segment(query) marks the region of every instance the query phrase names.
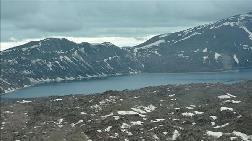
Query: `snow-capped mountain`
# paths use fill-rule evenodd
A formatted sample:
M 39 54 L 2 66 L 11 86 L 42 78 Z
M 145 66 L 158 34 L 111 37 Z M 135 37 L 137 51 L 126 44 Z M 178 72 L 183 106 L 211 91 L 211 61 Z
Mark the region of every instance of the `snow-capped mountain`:
M 88 79 L 93 78 L 134 73 L 142 71 L 145 72 L 176 72 L 209 71 L 218 71 L 252 67 L 252 12 L 246 14 L 238 15 L 209 24 L 195 27 L 175 33 L 158 35 L 137 46 L 129 48 L 120 48 L 112 44 L 107 42 L 99 44 L 82 43 L 78 44 L 65 39 L 49 38 L 39 41 L 35 41 L 19 46 L 1 52 L 1 67 L 0 90 L 1 93 L 25 87 L 39 83 L 55 81 Z
M 151 72 L 177 72 L 200 71 L 211 71 L 228 70 L 237 68 L 250 67 L 252 66 L 252 12 L 249 13 L 233 16 L 229 18 L 218 21 L 210 24 L 199 26 L 171 34 L 164 34 L 156 36 L 141 44 L 130 49 L 145 66 L 144 71 Z
M 1 71 L 2 76 L 0 82 L 2 91 L 10 91 L 15 89 L 20 88 L 39 83 L 55 81 L 87 79 L 92 78 L 126 74 L 139 72 L 142 68 L 142 66 L 130 52 L 124 49 L 122 49 L 112 44 L 107 42 L 99 44 L 93 44 L 85 43 L 77 44 L 66 39 L 49 38 L 39 41 L 35 41 L 13 48 L 1 52 L 2 59 L 1 66 L 2 66 Z

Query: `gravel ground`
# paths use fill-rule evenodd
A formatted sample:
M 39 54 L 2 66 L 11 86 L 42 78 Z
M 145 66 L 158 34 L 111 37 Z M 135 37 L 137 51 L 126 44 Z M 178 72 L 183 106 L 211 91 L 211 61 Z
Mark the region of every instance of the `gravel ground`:
M 112 91 L 108 91 L 100 94 L 90 95 L 76 95 L 23 99 L 1 99 L 1 141 L 40 141 L 44 140 L 51 141 L 89 141 L 101 140 L 116 141 L 120 140 L 125 141 L 138 140 L 155 141 L 162 140 L 197 141 L 213 141 L 211 140 L 227 141 L 231 140 L 238 141 L 242 140 L 247 141 L 252 140 L 252 81 L 248 81 L 235 84 L 231 84 L 225 85 L 220 83 L 214 84 L 201 84 L 171 85 L 152 87 L 148 87 L 136 90 Z

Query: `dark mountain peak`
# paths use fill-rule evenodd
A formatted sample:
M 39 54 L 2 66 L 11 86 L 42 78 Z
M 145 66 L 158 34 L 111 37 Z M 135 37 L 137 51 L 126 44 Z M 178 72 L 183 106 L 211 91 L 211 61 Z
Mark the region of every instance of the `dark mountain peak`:
M 31 45 L 44 45 L 42 44 L 46 45 L 45 44 L 49 45 L 47 44 L 60 43 L 75 43 L 65 38 L 54 38 L 50 37 L 52 38 L 47 38 L 37 41 L 31 41 L 23 45 L 20 46 L 25 46 L 29 47 Z
M 251 56 L 252 52 L 252 12 L 248 12 L 248 13 L 236 15 L 208 24 L 198 26 L 177 32 L 169 34 L 163 34 L 155 36 L 143 43 L 130 49 L 136 56 L 140 60 L 145 63 L 143 63 L 147 72 L 159 71 L 163 72 L 180 71 L 208 71 L 225 70 L 242 67 L 246 68 L 251 66 L 252 64 Z M 155 65 L 160 64 L 162 65 Z
M 189 40 L 198 36 L 202 36 L 204 33 L 215 32 L 219 34 L 228 32 L 225 30 L 231 30 L 229 31 L 238 30 L 242 30 L 240 31 L 245 32 L 250 36 L 248 37 L 252 39 L 252 12 L 248 12 L 248 13 L 236 15 L 220 20 L 217 21 L 212 23 L 200 25 L 195 27 L 190 28 L 180 31 L 173 33 L 160 34 L 151 38 L 145 42 L 134 47 L 137 48 L 150 48 L 155 47 L 153 48 L 160 46 L 160 44 L 166 44 L 166 46 L 170 46 L 181 42 L 182 41 Z M 213 35 L 214 39 L 216 36 Z
M 61 38 L 53 37 L 49 37 L 42 40 L 43 41 L 71 41 L 63 37 Z
M 110 42 L 104 42 L 102 43 L 101 44 L 101 45 L 106 46 L 116 46 Z
M 76 43 L 65 38 L 56 38 L 50 37 L 52 38 L 46 38 L 42 40 L 41 40 L 38 42 L 45 43 L 72 43 L 76 44 Z
M 29 52 L 33 50 L 35 50 L 45 52 L 50 52 L 60 50 L 65 50 L 63 51 L 69 50 L 73 48 L 79 47 L 77 46 L 79 45 L 65 38 L 47 38 L 37 41 L 31 41 L 22 45 L 8 49 L 2 52 L 19 51 L 17 52 L 22 51 L 23 53 L 25 52 Z
M 65 40 L 63 39 L 67 40 L 68 39 L 63 38 L 59 38 L 49 37 L 50 38 L 46 38 L 39 41 L 56 41 Z
M 90 45 L 90 43 L 88 42 L 81 42 L 80 45 Z
M 45 39 L 38 41 L 37 44 L 41 50 L 49 51 L 64 50 L 70 50 L 70 49 L 78 47 L 78 44 L 65 38 L 45 38 Z
M 246 17 L 250 17 L 251 19 L 252 15 L 252 11 L 248 12 L 244 14 L 240 14 L 240 16 Z
M 212 24 L 212 25 L 219 26 L 219 27 L 222 26 L 233 26 L 231 27 L 235 26 L 238 27 L 244 25 L 246 25 L 248 23 L 252 24 L 250 23 L 252 20 L 252 12 L 247 12 L 249 13 L 242 14 L 231 16 L 231 17 L 220 20 Z

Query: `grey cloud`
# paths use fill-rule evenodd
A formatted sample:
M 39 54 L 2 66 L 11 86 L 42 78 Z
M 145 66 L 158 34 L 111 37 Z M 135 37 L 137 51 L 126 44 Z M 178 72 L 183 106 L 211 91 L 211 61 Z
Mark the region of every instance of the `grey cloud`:
M 1 20 L 9 20 L 14 21 L 23 20 L 30 16 L 35 14 L 35 13 L 39 12 L 40 8 L 39 6 L 39 2 L 30 1 L 14 0 L 1 0 Z
M 55 36 L 133 36 L 148 34 L 156 34 L 168 32 L 171 28 L 191 26 L 213 21 L 226 17 L 252 10 L 251 0 L 134 0 L 80 0 L 1 0 L 1 30 L 2 40 L 7 40 L 11 37 L 22 38 L 41 37 L 54 35 Z
M 13 25 L 22 30 L 31 29 L 48 32 L 64 32 L 77 30 L 81 29 L 82 25 L 80 19 L 76 14 L 73 7 L 72 8 L 70 4 L 65 4 L 61 5 L 62 2 L 58 1 L 59 0 L 49 1 L 42 1 L 22 0 L 3 0 L 2 6 L 3 8 L 1 16 L 3 21 L 11 21 Z

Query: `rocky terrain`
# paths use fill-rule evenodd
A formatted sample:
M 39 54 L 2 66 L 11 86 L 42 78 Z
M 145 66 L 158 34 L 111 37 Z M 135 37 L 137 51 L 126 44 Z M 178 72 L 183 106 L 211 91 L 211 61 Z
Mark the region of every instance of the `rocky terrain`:
M 20 46 L 5 50 L 1 52 L 1 66 L 0 93 L 5 93 L 40 83 L 56 81 L 65 81 L 87 79 L 142 72 L 190 72 L 219 71 L 246 68 L 252 68 L 252 12 L 237 15 L 209 24 L 199 26 L 178 32 L 160 35 L 156 36 L 137 46 L 128 48 L 120 48 L 112 44 L 107 42 L 99 44 L 82 43 L 78 44 L 65 39 L 49 38 L 39 41 L 34 41 Z
M 228 141 L 232 140 L 237 141 L 252 141 L 252 81 L 248 81 L 235 84 L 229 84 L 225 85 L 220 83 L 212 84 L 201 84 L 171 85 L 152 87 L 148 87 L 136 90 L 112 91 L 108 91 L 100 94 L 90 95 L 79 95 L 59 96 L 38 98 L 22 99 L 2 99 L 1 104 L 1 141 L 36 141 L 40 140 L 55 141 L 69 140 L 74 141 L 108 140 L 109 141 L 115 140 L 130 141 L 136 140 L 157 141 L 161 140 L 200 141 Z

